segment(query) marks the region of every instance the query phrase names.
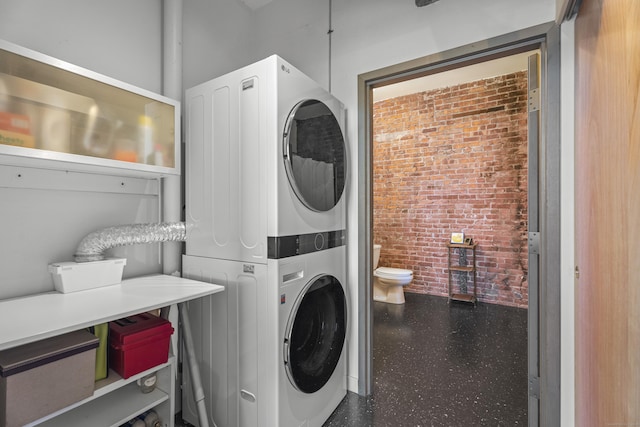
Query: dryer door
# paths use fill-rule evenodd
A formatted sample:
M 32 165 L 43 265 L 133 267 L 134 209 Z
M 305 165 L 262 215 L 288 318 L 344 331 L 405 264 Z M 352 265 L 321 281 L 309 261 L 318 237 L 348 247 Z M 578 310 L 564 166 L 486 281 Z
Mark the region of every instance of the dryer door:
M 329 107 L 319 100 L 306 100 L 297 104 L 288 116 L 285 126 L 283 143 L 285 168 L 292 187 L 299 200 L 307 207 L 314 211 L 322 212 L 330 210 L 339 202 L 345 186 L 346 172 L 346 150 L 344 137 L 339 123 Z
M 294 387 L 305 393 L 313 393 L 321 389 L 331 377 L 338 363 L 345 342 L 346 326 L 346 300 L 342 285 L 336 278 L 330 275 L 316 276 L 305 288 L 299 297 L 290 315 L 284 341 L 284 361 L 287 374 Z

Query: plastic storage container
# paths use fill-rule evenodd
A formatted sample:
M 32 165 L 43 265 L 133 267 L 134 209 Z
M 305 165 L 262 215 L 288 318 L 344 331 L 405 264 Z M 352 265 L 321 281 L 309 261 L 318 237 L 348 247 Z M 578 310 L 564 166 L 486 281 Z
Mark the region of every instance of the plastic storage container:
M 109 367 L 126 379 L 133 375 L 167 362 L 170 338 L 174 330 L 168 320 L 146 313 L 120 319 L 109 324 Z
M 65 293 L 73 292 L 106 286 L 120 284 L 122 280 L 123 271 L 126 264 L 126 258 L 111 258 L 105 260 L 80 263 L 72 262 L 61 262 L 50 264 L 49 269 L 53 279 L 55 288 L 58 292 Z
M 99 339 L 83 329 L 55 337 L 0 351 L 0 427 L 22 426 L 92 395 L 94 390 L 95 364 L 95 355 Z

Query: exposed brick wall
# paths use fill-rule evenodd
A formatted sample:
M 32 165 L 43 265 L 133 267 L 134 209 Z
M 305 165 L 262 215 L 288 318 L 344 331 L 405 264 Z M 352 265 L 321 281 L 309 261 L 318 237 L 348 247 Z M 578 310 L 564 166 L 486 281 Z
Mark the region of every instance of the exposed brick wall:
M 452 232 L 463 232 L 477 242 L 477 290 L 480 301 L 523 307 L 528 305 L 527 270 L 527 120 L 526 72 L 521 72 L 378 102 L 373 106 L 374 241 L 383 245 L 379 265 L 414 270 L 414 281 L 404 291 L 447 296 L 448 282 L 446 245 Z

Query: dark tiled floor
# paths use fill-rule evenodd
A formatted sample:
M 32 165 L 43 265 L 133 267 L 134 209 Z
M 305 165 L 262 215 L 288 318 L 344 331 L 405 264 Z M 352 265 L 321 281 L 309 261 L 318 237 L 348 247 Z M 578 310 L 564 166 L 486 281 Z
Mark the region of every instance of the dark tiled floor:
M 324 427 L 400 426 L 527 426 L 527 312 L 523 309 L 480 303 L 475 307 L 462 303 L 447 304 L 447 298 L 407 293 L 404 306 L 374 302 L 374 350 L 373 361 L 374 379 L 373 396 L 365 398 L 350 392 L 326 423 Z

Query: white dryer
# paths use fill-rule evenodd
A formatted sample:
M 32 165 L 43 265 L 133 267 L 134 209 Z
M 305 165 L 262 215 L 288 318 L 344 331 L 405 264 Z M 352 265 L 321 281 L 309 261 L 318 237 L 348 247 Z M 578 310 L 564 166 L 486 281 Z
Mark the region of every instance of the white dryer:
M 263 263 L 267 260 L 313 252 L 317 245 L 324 247 L 342 243 L 346 224 L 345 193 L 347 155 L 344 124 L 345 116 L 343 104 L 311 79 L 276 55 L 187 90 L 185 98 L 186 122 L 186 215 L 188 226 L 187 255 Z
M 210 424 L 220 427 L 321 427 L 346 394 L 346 341 L 348 323 L 345 257 L 345 245 L 300 255 L 269 261 L 266 265 L 189 256 L 183 257 L 183 276 L 223 284 L 227 291 L 188 303 L 208 412 L 211 417 Z M 183 374 L 185 384 L 182 409 L 184 419 L 198 426 L 197 412 L 191 393 L 188 371 Z

